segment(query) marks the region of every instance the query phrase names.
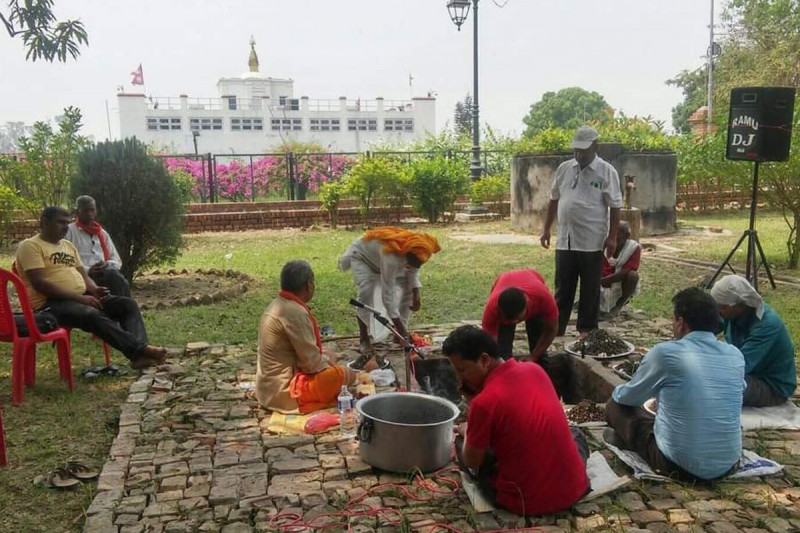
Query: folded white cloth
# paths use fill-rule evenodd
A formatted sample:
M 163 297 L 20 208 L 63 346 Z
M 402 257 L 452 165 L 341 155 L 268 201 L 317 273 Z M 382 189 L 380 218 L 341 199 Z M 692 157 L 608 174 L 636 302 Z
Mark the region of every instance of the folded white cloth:
M 779 473 L 783 468 L 783 466 L 773 461 L 761 457 L 754 452 L 744 449 L 737 471 L 725 479 L 731 479 L 769 475 Z M 663 476 L 655 473 L 643 458 L 635 452 L 627 450 L 622 450 L 606 442 L 605 445 L 626 464 L 633 469 L 634 477 L 638 479 L 646 479 L 656 481 L 675 481 Z
M 587 461 L 586 468 L 591 487 L 591 491 L 579 501 L 590 501 L 620 488 L 630 483 L 631 479 L 627 476 L 620 477 L 616 475 L 607 462 L 604 456 L 598 452 L 592 452 Z M 496 509 L 492 503 L 485 499 L 475 483 L 468 478 L 465 473 L 461 471 L 462 485 L 473 507 L 477 513 L 489 512 Z
M 746 431 L 761 429 L 771 429 L 800 430 L 800 409 L 790 399 L 785 403 L 777 406 L 757 408 L 758 407 L 746 407 L 742 408 L 741 422 L 743 429 Z

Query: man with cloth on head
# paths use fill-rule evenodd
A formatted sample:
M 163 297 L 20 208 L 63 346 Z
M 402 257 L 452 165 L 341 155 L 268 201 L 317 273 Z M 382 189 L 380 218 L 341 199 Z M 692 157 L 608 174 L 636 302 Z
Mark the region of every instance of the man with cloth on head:
M 571 146 L 574 150 L 574 158 L 562 163 L 556 170 L 552 185 L 546 218 L 540 239 L 543 248 L 550 248 L 551 227 L 558 216 L 558 232 L 556 246 L 555 296 L 559 310 L 559 335 L 563 335 L 568 325 L 578 283 L 580 278 L 580 295 L 578 309 L 577 329 L 583 337 L 598 326 L 603 252 L 610 258 L 616 253 L 618 228 L 622 198 L 618 174 L 614 167 L 598 156 L 598 134 L 594 127 L 583 126 L 576 130 Z
M 589 455 L 588 443 L 578 428 L 571 429 L 564 410 L 549 377 L 540 365 L 500 359 L 497 344 L 488 333 L 474 326 L 461 326 L 450 333 L 442 346 L 443 353 L 450 360 L 459 378 L 461 392 L 469 403 L 467 425 L 457 427 L 456 450 L 459 466 L 472 472 L 483 495 L 492 502 L 518 515 L 535 515 L 555 513 L 569 508 L 589 490 L 585 463 Z
M 109 234 L 96 220 L 96 202 L 91 196 L 83 195 L 76 198 L 76 221 L 70 224 L 65 238 L 73 244 L 80 254 L 82 263 L 88 267 L 88 275 L 97 285 L 108 288 L 112 295 L 130 297 L 130 291 L 129 284 L 120 271 L 122 261 Z
M 617 386 L 606 406 L 606 418 L 610 427 L 603 434 L 605 441 L 617 447 L 638 453 L 657 474 L 689 482 L 717 480 L 733 472 L 742 454 L 741 404 L 744 387 L 744 358 L 737 348 L 717 340 L 715 334 L 719 325 L 716 304 L 709 294 L 697 288 L 687 288 L 673 296 L 673 332 L 676 340 L 656 344 L 645 356 L 629 383 Z M 655 417 L 641 406 L 654 396 L 658 403 Z
M 41 214 L 41 230 L 39 234 L 22 242 L 16 253 L 15 266 L 25 286 L 34 310 L 45 309 L 53 315 L 60 326 L 81 329 L 95 335 L 124 354 L 129 359 L 132 368 L 139 369 L 163 363 L 166 357 L 166 349 L 149 345 L 144 323 L 138 306 L 135 301 L 127 297 L 110 295 L 107 288 L 96 285 L 85 271 L 80 255 L 73 244 L 65 238 L 70 218 L 70 213 L 60 207 L 46 207 Z
M 336 354 L 323 350 L 320 331 L 316 319 L 307 304 L 315 294 L 315 278 L 310 265 L 304 261 L 290 261 L 283 266 L 280 279 L 281 290 L 262 315 L 259 331 L 255 396 L 263 408 L 283 412 L 299 412 L 303 414 L 335 406 L 342 385 L 352 385 L 356 375 L 346 367 L 335 366 Z
M 601 295 L 600 312 L 614 317 L 639 290 L 639 281 L 638 270 L 641 260 L 641 247 L 638 242 L 630 238 L 631 231 L 628 221 L 620 221 L 617 236 L 616 251 L 612 257 L 603 256 L 602 261 Z
M 482 320 L 482 329 L 498 341 L 500 358 L 507 359 L 512 356 L 513 344 L 517 322 L 525 322 L 531 360 L 537 363 L 550 346 L 558 331 L 558 310 L 556 302 L 547 287 L 544 278 L 533 269 L 523 269 L 501 273 L 496 280 L 484 308 Z
M 783 404 L 794 394 L 796 387 L 796 370 L 794 346 L 786 326 L 777 313 L 766 304 L 761 296 L 744 277 L 736 275 L 728 275 L 717 281 L 711 290 L 711 294 L 718 306 L 720 315 L 723 320 L 726 341 L 742 351 L 745 361 L 745 377 L 747 384 L 743 400 L 743 406 L 765 407 Z
M 395 328 L 404 337 L 408 337 L 407 325 L 412 311 L 418 311 L 421 306 L 419 268 L 428 261 L 433 254 L 441 250 L 436 238 L 431 235 L 391 226 L 386 226 L 369 230 L 360 238 L 355 240 L 339 260 L 339 266 L 342 271 L 351 270 L 358 290 L 358 297 L 362 304 L 373 306 L 376 291 L 380 290 L 381 301 Z M 374 353 L 370 339 L 371 314 L 362 308 L 357 312 L 361 354 L 370 354 Z

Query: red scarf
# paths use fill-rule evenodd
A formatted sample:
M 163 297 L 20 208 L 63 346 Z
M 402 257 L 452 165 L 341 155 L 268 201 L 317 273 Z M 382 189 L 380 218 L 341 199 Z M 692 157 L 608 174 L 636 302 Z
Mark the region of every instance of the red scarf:
M 322 350 L 322 342 L 319 327 L 316 319 L 310 309 L 302 299 L 292 292 L 281 290 L 279 296 L 288 300 L 294 301 L 303 307 L 308 313 L 311 320 L 316 340 L 316 344 L 320 351 L 321 354 Z
M 83 224 L 80 220 L 76 220 L 76 225 L 85 232 L 92 236 L 98 236 L 105 260 L 106 262 L 111 258 L 111 254 L 106 242 L 102 226 L 97 221 L 93 221 L 90 225 Z

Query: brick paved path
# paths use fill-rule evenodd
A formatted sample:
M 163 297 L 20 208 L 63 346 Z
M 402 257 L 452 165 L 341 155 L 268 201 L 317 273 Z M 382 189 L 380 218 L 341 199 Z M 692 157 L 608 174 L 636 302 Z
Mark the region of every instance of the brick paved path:
M 87 513 L 85 532 L 144 533 L 287 531 L 301 531 L 291 523 L 311 524 L 306 531 L 351 531 L 365 532 L 446 531 L 435 524 L 447 524 L 456 531 L 482 531 L 524 526 L 524 520 L 504 511 L 477 515 L 462 491 L 452 494 L 449 474 L 434 484 L 436 493 L 409 482 L 404 476 L 376 472 L 359 459 L 356 441 L 341 439 L 337 432 L 316 436 L 276 436 L 267 431 L 268 414 L 238 384 L 253 381 L 255 355 L 250 348 L 193 343 L 164 367 L 144 375 L 131 386 L 130 394 L 121 411 L 119 433 L 111 448 L 97 486 L 97 494 Z M 744 445 L 787 465 L 785 474 L 746 482 L 723 482 L 710 488 L 671 484 L 633 483 L 620 492 L 576 507 L 570 512 L 535 520 L 540 531 L 604 530 L 665 533 L 689 531 L 771 533 L 800 530 L 800 487 L 800 432 L 763 431 L 748 434 Z M 650 342 L 665 334 L 663 322 L 651 321 L 620 325 L 629 338 L 637 336 Z M 331 347 L 341 352 L 353 348 L 355 340 L 338 340 Z M 630 473 L 605 449 L 609 463 L 621 474 Z M 403 367 L 397 353 L 390 358 L 398 371 Z M 374 488 L 380 483 L 394 483 L 401 486 Z M 438 333 L 447 333 L 449 326 L 442 326 Z

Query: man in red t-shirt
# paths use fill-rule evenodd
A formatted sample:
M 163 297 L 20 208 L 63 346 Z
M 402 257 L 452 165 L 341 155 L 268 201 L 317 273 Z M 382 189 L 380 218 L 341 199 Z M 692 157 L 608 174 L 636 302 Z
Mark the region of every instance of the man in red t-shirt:
M 512 354 L 513 342 L 517 323 L 525 321 L 531 360 L 537 363 L 550 346 L 558 331 L 558 308 L 555 300 L 549 291 L 543 277 L 532 268 L 505 272 L 499 275 L 492 288 L 484 309 L 481 328 L 499 342 L 499 354 L 504 359 L 508 359 Z
M 638 274 L 641 258 L 641 247 L 638 242 L 630 238 L 631 231 L 628 222 L 620 221 L 618 230 L 616 250 L 612 258 L 607 258 L 604 254 L 602 260 L 601 296 L 600 311 L 610 316 L 615 316 L 622 308 L 638 291 L 639 278 Z
M 456 440 L 457 451 L 462 466 L 477 471 L 478 484 L 485 496 L 501 507 L 520 515 L 550 514 L 569 508 L 589 490 L 589 483 L 585 467 L 588 451 L 586 440 L 576 427 L 574 435 L 549 377 L 539 365 L 501 359 L 498 354 L 498 345 L 490 335 L 475 326 L 462 326 L 450 333 L 443 345 L 443 351 L 453 365 L 461 383 L 462 392 L 469 403 L 467 428 L 458 428 L 457 432 L 466 437 L 462 445 L 460 437 Z

